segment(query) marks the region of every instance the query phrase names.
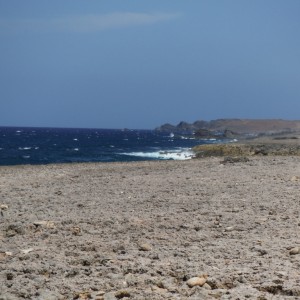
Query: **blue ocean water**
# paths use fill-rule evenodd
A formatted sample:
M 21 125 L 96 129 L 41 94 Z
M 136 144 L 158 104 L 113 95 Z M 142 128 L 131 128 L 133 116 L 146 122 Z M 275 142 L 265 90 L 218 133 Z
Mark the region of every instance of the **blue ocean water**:
M 126 130 L 104 129 L 80 129 L 32 128 L 0 127 L 0 165 L 42 164 L 57 163 L 88 162 L 113 162 L 151 160 L 173 159 L 176 160 L 192 158 L 191 147 L 199 144 L 215 142 L 213 141 L 203 141 L 191 137 L 162 133 L 150 130 Z

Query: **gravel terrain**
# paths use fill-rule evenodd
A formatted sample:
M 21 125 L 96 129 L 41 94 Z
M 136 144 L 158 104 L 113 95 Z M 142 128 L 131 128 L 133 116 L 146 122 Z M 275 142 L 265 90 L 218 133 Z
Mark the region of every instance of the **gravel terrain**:
M 300 299 L 300 157 L 286 156 L 255 156 L 245 160 L 223 160 L 219 158 L 196 159 L 188 161 L 167 161 L 124 163 L 75 164 L 35 166 L 0 167 L 0 299 L 95 299 L 99 300 L 138 299 Z

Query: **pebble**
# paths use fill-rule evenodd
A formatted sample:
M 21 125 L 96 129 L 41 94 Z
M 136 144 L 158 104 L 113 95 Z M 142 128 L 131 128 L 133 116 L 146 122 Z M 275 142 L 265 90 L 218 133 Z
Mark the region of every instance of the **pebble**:
M 279 271 L 275 272 L 276 275 L 281 278 L 286 277 L 287 277 L 287 272 L 282 271 Z
M 46 226 L 47 222 L 48 221 L 37 221 L 33 222 L 34 225 L 38 227 L 39 226 Z
M 80 235 L 81 231 L 81 228 L 77 226 L 75 226 L 71 228 L 71 231 L 73 235 Z
M 104 296 L 104 300 L 117 300 L 117 298 L 116 298 L 114 293 L 112 292 L 108 293 L 107 292 Z
M 187 285 L 190 287 L 199 286 L 203 286 L 206 282 L 206 278 L 202 277 L 193 277 L 191 278 L 187 281 Z
M 87 291 L 82 291 L 84 292 L 74 293 L 74 295 L 73 299 L 77 299 L 84 300 L 91 299 L 91 293 Z
M 36 221 L 32 223 L 37 227 L 42 226 L 52 229 L 56 228 L 55 227 L 55 223 L 52 221 Z
M 233 231 L 234 229 L 234 227 L 232 226 L 228 226 L 230 227 L 226 227 L 225 230 L 227 232 Z
M 138 245 L 139 246 L 139 250 L 142 251 L 151 251 L 151 246 L 150 245 L 146 243 L 143 243 Z
M 211 290 L 212 289 L 210 285 L 207 283 L 206 282 L 203 286 L 203 288 L 208 289 L 206 290 Z
M 295 247 L 291 249 L 289 253 L 291 255 L 295 255 L 300 253 L 300 247 Z
M 291 179 L 291 181 L 295 181 L 293 182 L 300 180 L 300 177 L 298 176 L 293 176 Z
M 12 237 L 18 234 L 23 235 L 25 232 L 23 224 L 19 223 L 14 223 L 16 224 L 11 224 L 7 227 L 5 231 L 6 233 L 6 237 Z
M 126 297 L 130 297 L 130 292 L 126 290 L 120 290 L 116 292 L 115 295 L 116 298 L 121 299 Z
M 8 205 L 4 204 L 1 204 L 0 207 L 1 210 L 7 210 L 8 209 Z
M 95 300 L 104 300 L 104 298 L 105 292 L 103 291 L 99 291 L 95 293 L 97 294 L 94 296 Z
M 21 253 L 26 254 L 30 253 L 31 252 L 35 250 L 32 248 L 27 249 L 21 250 Z
M 259 219 L 260 222 L 264 222 L 268 221 L 268 218 L 267 217 L 263 217 Z
M 16 235 L 17 234 L 16 231 L 12 230 L 7 230 L 6 235 L 6 237 L 12 237 Z

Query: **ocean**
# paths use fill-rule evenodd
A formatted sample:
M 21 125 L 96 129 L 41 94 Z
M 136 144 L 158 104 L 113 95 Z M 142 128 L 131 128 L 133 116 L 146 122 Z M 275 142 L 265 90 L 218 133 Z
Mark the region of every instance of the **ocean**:
M 177 135 L 158 132 L 151 130 L 138 130 L 96 129 L 31 128 L 0 127 L 0 165 L 46 164 L 57 163 L 92 162 L 116 162 L 133 161 L 156 160 L 180 160 L 191 159 L 193 156 L 191 149 L 195 145 L 218 142 L 215 140 L 199 140 L 192 136 Z

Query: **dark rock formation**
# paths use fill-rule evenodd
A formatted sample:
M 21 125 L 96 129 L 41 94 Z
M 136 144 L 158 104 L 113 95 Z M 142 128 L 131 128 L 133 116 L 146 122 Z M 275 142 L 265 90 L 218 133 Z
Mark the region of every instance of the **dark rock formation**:
M 205 139 L 215 138 L 219 137 L 216 133 L 216 132 L 206 129 L 199 129 L 195 132 L 194 136 L 198 138 Z
M 193 123 L 181 122 L 176 126 L 169 124 L 165 124 L 155 129 L 158 131 L 169 132 L 184 134 L 188 134 L 193 133 L 200 130 L 208 130 L 214 134 L 218 135 L 222 135 L 226 138 L 233 138 L 239 135 L 252 135 L 257 136 L 263 134 L 263 135 L 268 134 L 269 135 L 276 134 L 282 132 L 287 133 L 300 130 L 300 121 L 295 121 L 275 119 L 263 119 L 259 120 L 243 119 L 216 119 L 218 120 L 206 121 L 200 120 Z

